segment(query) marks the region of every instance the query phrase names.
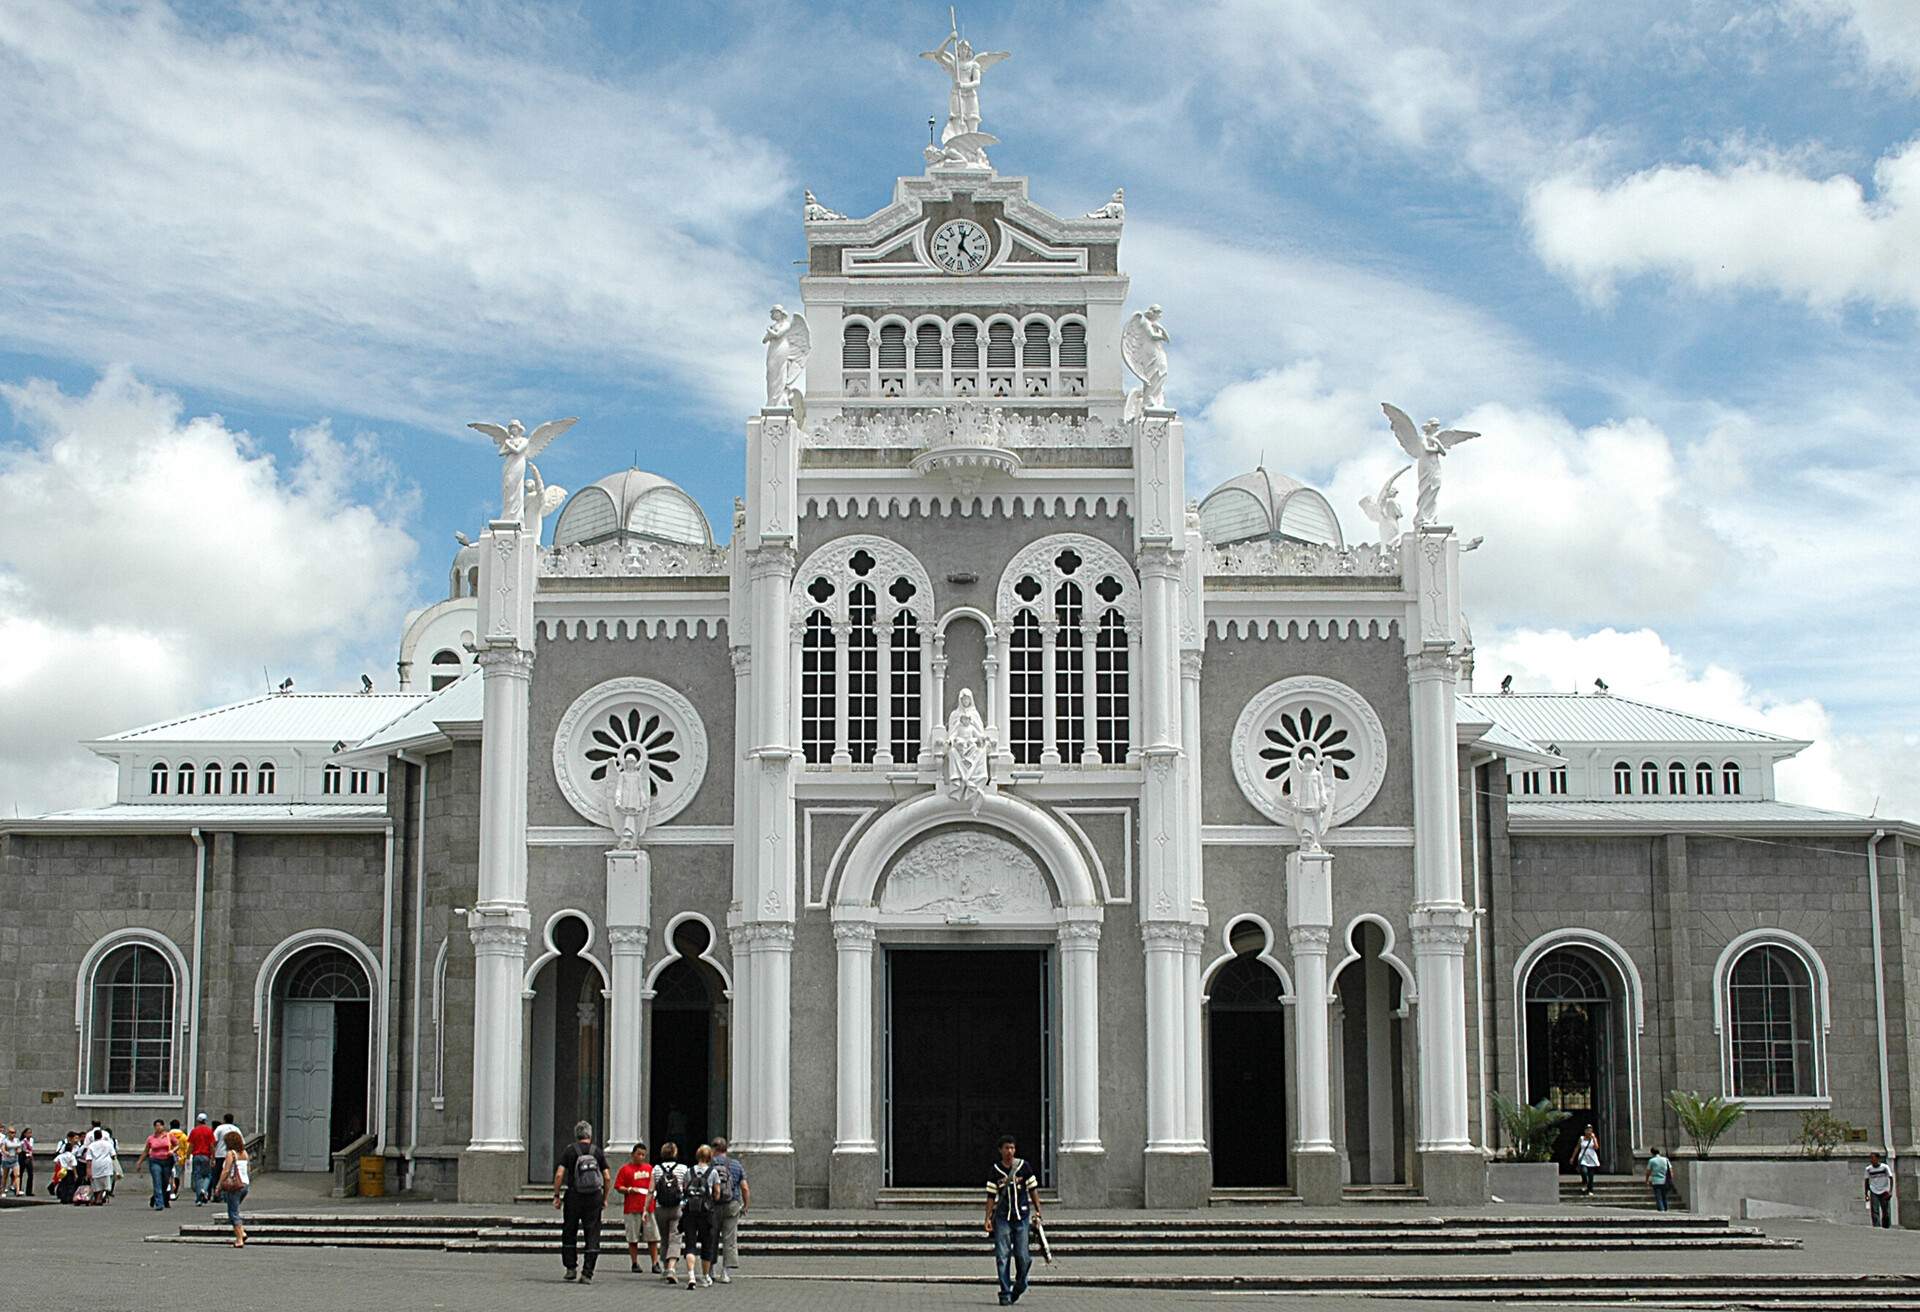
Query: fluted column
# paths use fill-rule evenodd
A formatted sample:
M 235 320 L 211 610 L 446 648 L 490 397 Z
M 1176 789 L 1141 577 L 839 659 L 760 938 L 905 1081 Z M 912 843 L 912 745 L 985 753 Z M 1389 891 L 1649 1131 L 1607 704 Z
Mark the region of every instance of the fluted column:
M 1185 924 L 1166 921 L 1150 921 L 1141 926 L 1145 954 L 1147 1013 L 1147 1145 L 1149 1152 L 1184 1146 L 1187 1136 L 1185 1061 Z
M 1100 1151 L 1099 1086 L 1098 959 L 1101 925 L 1097 919 L 1070 919 L 1059 923 L 1058 939 L 1061 961 L 1063 1032 L 1063 1117 L 1061 1151 Z
M 520 1077 L 523 1049 L 522 984 L 529 927 L 525 907 L 495 911 L 483 917 L 476 910 L 469 933 L 475 951 L 474 1058 L 471 1152 L 522 1153 L 525 1145 L 520 1135 L 521 1116 Z

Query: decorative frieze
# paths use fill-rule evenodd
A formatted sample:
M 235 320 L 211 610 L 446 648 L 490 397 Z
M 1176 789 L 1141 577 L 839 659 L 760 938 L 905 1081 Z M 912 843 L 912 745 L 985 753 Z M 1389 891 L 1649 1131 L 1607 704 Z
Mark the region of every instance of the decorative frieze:
M 890 449 L 920 451 L 947 445 L 973 445 L 981 442 L 1007 449 L 1124 449 L 1131 445 L 1128 433 L 1121 427 L 1078 415 L 1025 413 L 992 406 L 963 406 L 947 408 L 873 411 L 851 410 L 809 422 L 806 435 L 809 445 L 818 448 Z
M 544 578 L 637 577 L 682 578 L 727 577 L 730 567 L 730 548 L 723 546 L 704 546 L 635 541 L 564 545 L 541 550 L 538 561 L 539 575 Z
M 1261 540 L 1206 547 L 1204 572 L 1207 577 L 1362 577 L 1398 578 L 1402 569 L 1399 553 L 1368 542 L 1345 549 L 1328 544 L 1285 542 Z

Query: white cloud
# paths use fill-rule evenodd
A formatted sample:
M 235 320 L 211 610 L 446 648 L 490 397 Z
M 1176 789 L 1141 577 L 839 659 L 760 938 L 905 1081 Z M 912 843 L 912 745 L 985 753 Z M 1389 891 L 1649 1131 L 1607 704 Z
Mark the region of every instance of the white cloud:
M 1881 815 L 1920 816 L 1920 792 L 1910 771 L 1897 779 L 1891 769 L 1903 751 L 1907 763 L 1920 762 L 1920 738 L 1900 744 L 1836 736 L 1828 710 L 1816 699 L 1782 700 L 1754 687 L 1736 671 L 1714 661 L 1697 667 L 1652 629 L 1625 631 L 1609 628 L 1578 634 L 1565 629 L 1521 629 L 1477 635 L 1475 687 L 1494 688 L 1505 674 L 1514 676 L 1516 691 L 1586 691 L 1596 677 L 1604 679 L 1615 694 L 1692 713 L 1729 724 L 1771 732 L 1814 744 L 1776 769 L 1777 792 L 1784 800 L 1865 814 L 1879 801 Z
M 726 130 L 665 74 L 637 87 L 610 84 L 563 62 L 534 17 L 512 26 L 485 11 L 453 10 L 459 30 L 434 28 L 446 15 L 389 21 L 293 8 L 254 11 L 231 28 L 193 25 L 162 6 L 0 6 L 0 81 L 8 85 L 8 129 L 0 135 L 0 338 L 27 350 L 100 363 L 115 361 L 233 394 L 311 404 L 314 397 L 351 397 L 357 411 L 437 425 L 553 370 L 631 382 L 636 375 L 699 383 L 692 401 L 732 415 L 754 400 L 752 349 L 777 271 L 741 249 L 756 224 L 792 197 L 784 162 L 760 141 Z
M 1761 151 L 1711 169 L 1695 165 L 1663 164 L 1604 184 L 1579 173 L 1561 173 L 1536 184 L 1527 198 L 1527 223 L 1542 261 L 1597 300 L 1608 299 L 1617 280 L 1664 274 L 1702 291 L 1765 288 L 1827 310 L 1849 302 L 1920 309 L 1920 140 L 1886 155 L 1875 164 L 1873 198 L 1847 173 L 1817 178 L 1786 157 Z
M 392 520 L 402 508 L 368 438 L 341 441 L 323 423 L 292 435 L 298 459 L 287 469 L 215 416 L 185 417 L 178 399 L 114 368 L 82 397 L 42 381 L 0 388 L 29 442 L 0 449 L 0 483 L 11 492 L 0 549 L 0 643 L 9 654 L 0 682 L 9 713 L 0 719 L 0 806 L 30 811 L 105 799 L 111 777 L 77 742 L 261 690 L 263 665 L 308 687 L 337 685 L 361 668 L 382 677 L 415 581 L 408 576 L 416 545 Z
M 1909 0 L 1790 0 L 1793 8 L 1815 19 L 1836 25 L 1859 47 L 1870 70 L 1907 83 L 1910 90 L 1920 92 L 1920 9 Z

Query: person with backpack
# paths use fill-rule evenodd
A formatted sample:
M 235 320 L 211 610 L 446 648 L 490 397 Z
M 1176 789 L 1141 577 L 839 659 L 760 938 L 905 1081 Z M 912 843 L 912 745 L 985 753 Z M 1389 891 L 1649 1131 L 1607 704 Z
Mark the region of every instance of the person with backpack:
M 723 1136 L 713 1139 L 713 1165 L 725 1177 L 717 1182 L 721 1188 L 717 1235 L 716 1277 L 720 1283 L 731 1283 L 728 1267 L 738 1268 L 739 1263 L 738 1242 L 739 1220 L 750 1204 L 750 1191 L 744 1167 L 730 1155 L 728 1141 Z
M 594 1143 L 591 1123 L 581 1120 L 574 1125 L 575 1142 L 561 1153 L 554 1177 L 554 1208 L 563 1211 L 561 1251 L 565 1280 L 591 1284 L 599 1254 L 601 1217 L 609 1192 L 609 1173 L 605 1155 Z M 576 1271 L 576 1246 L 584 1246 L 584 1255 Z
M 653 1174 L 656 1227 L 661 1236 L 660 1270 L 668 1283 L 675 1281 L 675 1267 L 682 1250 L 682 1236 L 679 1224 L 684 1200 L 688 1169 L 677 1161 L 678 1153 L 677 1144 L 668 1140 L 660 1145 L 660 1160 Z
M 723 1167 L 717 1171 L 712 1162 L 712 1148 L 703 1143 L 696 1152 L 696 1165 L 689 1171 L 681 1211 L 680 1222 L 687 1265 L 687 1289 L 713 1286 L 712 1269 L 716 1255 L 719 1177 L 725 1174 Z

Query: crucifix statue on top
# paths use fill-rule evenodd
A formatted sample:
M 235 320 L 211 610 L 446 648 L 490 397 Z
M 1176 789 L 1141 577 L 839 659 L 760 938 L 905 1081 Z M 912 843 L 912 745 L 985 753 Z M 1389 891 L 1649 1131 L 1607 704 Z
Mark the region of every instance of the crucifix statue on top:
M 986 69 L 1010 57 L 1010 52 L 977 52 L 958 32 L 956 12 L 950 8 L 951 34 L 933 51 L 922 53 L 922 57 L 938 63 L 951 78 L 948 119 L 940 137 L 940 146 L 927 148 L 930 162 L 962 164 L 985 168 L 990 166 L 985 154 L 985 147 L 996 143 L 996 139 L 980 130 L 981 116 L 978 94 L 983 74 Z

